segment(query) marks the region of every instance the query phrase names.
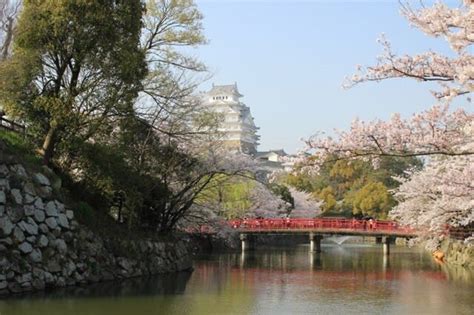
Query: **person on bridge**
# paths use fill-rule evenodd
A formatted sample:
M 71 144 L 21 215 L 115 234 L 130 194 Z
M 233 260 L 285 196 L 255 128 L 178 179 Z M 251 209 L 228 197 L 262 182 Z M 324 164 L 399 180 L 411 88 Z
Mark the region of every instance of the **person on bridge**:
M 353 217 L 351 223 L 351 227 L 352 229 L 356 228 L 357 220 L 356 221 L 355 217 Z
M 368 221 L 368 227 L 371 231 L 374 227 L 374 221 L 371 217 Z

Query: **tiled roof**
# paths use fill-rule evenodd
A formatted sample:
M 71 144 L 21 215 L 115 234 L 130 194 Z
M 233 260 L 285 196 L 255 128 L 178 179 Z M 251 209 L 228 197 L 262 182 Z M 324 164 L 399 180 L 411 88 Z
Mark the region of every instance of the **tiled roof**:
M 237 84 L 232 84 L 234 85 L 213 85 L 210 91 L 209 92 L 210 95 L 236 95 L 240 97 L 244 96 L 238 92 Z
M 280 156 L 287 156 L 287 153 L 282 149 L 278 150 L 274 150 L 266 151 L 257 152 L 255 156 L 258 158 L 259 157 L 266 157 L 270 155 L 272 153 L 274 153 Z

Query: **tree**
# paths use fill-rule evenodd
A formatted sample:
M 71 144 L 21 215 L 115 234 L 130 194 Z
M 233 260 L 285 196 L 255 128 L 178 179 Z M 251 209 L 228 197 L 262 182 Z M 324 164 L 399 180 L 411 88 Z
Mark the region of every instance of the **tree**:
M 408 55 L 398 56 L 392 51 L 391 44 L 383 37 L 379 40 L 385 51 L 378 59 L 377 65 L 364 68 L 359 66 L 360 73 L 347 79 L 346 86 L 350 86 L 367 81 L 379 81 L 392 78 L 410 78 L 424 82 L 434 81 L 440 83 L 442 90 L 433 93 L 437 98 L 448 100 L 460 95 L 466 95 L 472 93 L 474 88 L 472 66 L 474 62 L 474 58 L 469 50 L 473 43 L 474 23 L 474 4 L 469 0 L 465 0 L 463 6 L 456 8 L 451 8 L 440 2 L 436 3 L 431 7 L 427 7 L 422 4 L 420 9 L 415 9 L 408 3 L 401 3 L 401 12 L 411 25 L 417 28 L 429 36 L 438 38 L 442 36 L 449 44 L 457 57 L 453 58 L 444 56 L 432 51 L 412 56 Z
M 464 129 L 473 122 L 474 115 L 462 109 L 450 112 L 448 102 L 454 97 L 461 95 L 469 96 L 474 90 L 474 58 L 470 52 L 473 43 L 474 23 L 474 4 L 470 1 L 466 1 L 460 8 L 451 8 L 439 2 L 432 7 L 413 8 L 408 4 L 402 4 L 402 15 L 406 17 L 411 24 L 429 36 L 442 37 L 447 40 L 454 52 L 455 57 L 445 57 L 434 52 L 430 52 L 412 56 L 398 56 L 392 51 L 391 46 L 384 38 L 380 41 L 384 48 L 384 54 L 378 58 L 378 63 L 374 66 L 365 67 L 358 66 L 359 73 L 346 80 L 345 86 L 349 87 L 367 81 L 378 81 L 394 78 L 411 78 L 422 82 L 435 81 L 441 85 L 442 91 L 433 92 L 437 99 L 445 101 L 421 113 L 413 115 L 411 119 L 403 119 L 396 113 L 389 122 L 377 120 L 368 123 L 355 120 L 348 132 L 339 132 L 337 139 L 323 138 L 320 133 L 307 140 L 308 150 L 318 150 L 317 157 L 329 154 L 336 154 L 345 158 L 358 157 L 398 156 L 457 155 L 469 155 L 474 154 L 471 148 L 464 146 L 472 140 Z
M 175 149 L 168 152 L 163 152 L 159 157 L 160 162 L 156 161 L 156 167 L 150 174 L 155 180 L 168 188 L 168 193 L 157 198 L 157 194 L 151 194 L 153 205 L 143 210 L 147 212 L 151 209 L 159 216 L 158 223 L 158 231 L 162 233 L 169 233 L 181 220 L 186 219 L 190 215 L 197 216 L 196 211 L 191 212 L 192 208 L 207 206 L 200 203 L 200 197 L 205 191 L 214 187 L 226 184 L 229 178 L 238 177 L 248 177 L 252 174 L 253 164 L 247 157 L 236 154 L 230 154 L 224 150 L 216 150 L 212 153 L 207 150 L 185 151 Z
M 137 115 L 147 121 L 158 131 L 168 136 L 185 140 L 195 135 L 197 131 L 190 128 L 191 122 L 199 109 L 200 101 L 191 95 L 201 81 L 196 75 L 206 73 L 206 67 L 197 59 L 187 54 L 185 48 L 190 47 L 194 48 L 206 43 L 201 22 L 203 17 L 192 0 L 147 0 L 141 39 L 141 47 L 145 54 L 149 69 L 149 73 L 143 82 L 143 88 L 137 101 L 135 107 Z
M 364 68 L 359 66 L 360 73 L 347 80 L 346 85 L 350 86 L 368 81 L 379 81 L 392 78 L 411 78 L 422 82 L 435 81 L 440 83 L 441 90 L 433 93 L 440 103 L 427 110 L 408 119 L 403 119 L 397 114 L 388 122 L 378 120 L 367 123 L 356 120 L 348 131 L 338 133 L 337 139 L 327 138 L 316 135 L 307 141 L 308 149 L 315 153 L 311 159 L 306 159 L 308 168 L 317 170 L 326 157 L 335 155 L 340 159 L 370 159 L 378 164 L 380 157 L 389 156 L 401 157 L 424 156 L 427 162 L 424 170 L 409 172 L 410 179 L 400 179 L 402 184 L 395 195 L 400 202 L 391 214 L 403 223 L 428 231 L 428 237 L 434 237 L 431 247 L 435 246 L 442 235 L 441 231 L 446 225 L 465 226 L 472 224 L 474 209 L 472 202 L 474 175 L 472 171 L 472 158 L 474 154 L 474 115 L 463 109 L 453 111 L 449 110 L 449 101 L 454 97 L 463 95 L 468 97 L 474 90 L 474 59 L 470 50 L 474 41 L 474 3 L 466 0 L 460 8 L 451 8 L 444 4 L 438 3 L 431 7 L 422 6 L 416 9 L 407 4 L 402 4 L 402 13 L 411 24 L 429 36 L 442 37 L 447 40 L 454 52 L 454 57 L 445 57 L 434 52 L 430 52 L 412 56 L 398 56 L 394 54 L 388 41 L 381 39 L 385 52 L 378 60 L 378 65 Z
M 393 206 L 395 202 L 393 198 L 384 184 L 379 182 L 370 181 L 360 189 L 348 195 L 344 200 L 345 204 L 350 204 L 352 207 L 353 214 L 357 215 L 357 214 L 385 219 L 389 211 Z
M 313 218 L 321 214 L 321 202 L 317 201 L 311 194 L 303 191 L 298 190 L 294 188 L 290 187 L 289 190 L 294 200 L 294 208 L 291 212 L 291 217 L 298 218 Z
M 402 183 L 394 196 L 401 202 L 391 212 L 391 216 L 404 224 L 423 228 L 424 236 L 432 239 L 426 245 L 431 249 L 435 249 L 439 241 L 445 235 L 447 225 L 453 227 L 471 226 L 474 221 L 474 155 L 467 156 L 445 157 L 435 157 L 422 171 L 411 172 L 409 179 L 405 178 L 397 178 Z
M 0 5 L 0 62 L 7 59 L 11 52 L 11 48 L 15 31 L 17 18 L 21 5 L 21 0 L 4 0 Z
M 399 186 L 399 182 L 393 179 L 393 176 L 406 177 L 405 171 L 421 167 L 421 161 L 415 157 L 407 158 L 401 158 L 384 156 L 379 159 L 377 167 L 374 167 L 370 162 L 361 160 L 355 160 L 339 159 L 334 156 L 328 156 L 323 164 L 322 163 L 318 173 L 305 172 L 301 175 L 297 173 L 288 175 L 285 180 L 289 179 L 288 184 L 296 183 L 297 185 L 301 183 L 300 178 L 305 182 L 311 183 L 306 188 L 312 193 L 314 197 L 322 202 L 323 215 L 342 215 L 346 216 L 363 215 L 369 215 L 380 218 L 386 218 L 388 211 L 396 204 L 391 196 L 389 201 L 380 207 L 382 200 L 376 202 L 370 199 L 374 197 L 370 194 L 374 192 L 381 196 L 389 195 L 389 190 L 393 189 Z M 362 202 L 365 206 L 361 207 Z
M 323 211 L 327 211 L 334 210 L 337 205 L 337 202 L 334 191 L 332 187 L 328 186 L 321 190 L 317 195 L 318 198 L 323 201 L 322 209 Z
M 62 1 L 29 1 L 25 3 L 18 21 L 14 52 L 11 58 L 2 64 L 0 71 L 1 88 L 0 97 L 7 107 L 9 112 L 25 119 L 42 143 L 41 148 L 45 163 L 49 164 L 57 146 L 72 142 L 84 142 L 100 131 L 110 131 L 114 126 L 113 120 L 132 111 L 132 104 L 142 86 L 141 82 L 147 71 L 144 52 L 139 48 L 141 27 L 142 5 L 140 0 L 129 1 L 85 2 L 60 0 Z
M 279 197 L 289 205 L 287 207 L 288 215 L 294 207 L 295 203 L 295 201 L 291 194 L 291 193 L 288 187 L 282 184 L 275 183 L 271 183 L 270 185 L 269 183 L 269 188 L 274 195 L 279 196 Z
M 322 138 L 319 134 L 306 141 L 308 150 L 314 152 L 314 158 L 306 164 L 318 168 L 327 157 L 336 155 L 338 159 L 376 158 L 385 156 L 398 157 L 429 156 L 439 155 L 454 156 L 470 155 L 474 153 L 473 149 L 464 146 L 472 140 L 465 130 L 474 119 L 474 115 L 462 109 L 450 112 L 448 105 L 437 105 L 408 119 L 403 119 L 397 114 L 393 115 L 392 120 L 386 121 L 376 120 L 368 123 L 356 120 L 352 124 L 349 131 L 342 131 L 338 133 L 338 138 Z

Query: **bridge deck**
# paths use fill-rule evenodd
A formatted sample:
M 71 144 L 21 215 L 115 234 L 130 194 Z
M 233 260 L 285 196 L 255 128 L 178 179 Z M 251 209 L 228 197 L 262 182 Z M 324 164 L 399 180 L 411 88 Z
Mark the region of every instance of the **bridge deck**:
M 339 218 L 319 218 L 317 219 L 254 219 L 232 220 L 227 223 L 233 228 L 241 233 L 272 234 L 291 234 L 310 233 L 332 235 L 345 235 L 368 236 L 372 236 L 376 237 L 380 236 L 413 237 L 417 236 L 417 231 L 409 228 L 400 226 L 398 223 L 391 221 L 343 219 Z

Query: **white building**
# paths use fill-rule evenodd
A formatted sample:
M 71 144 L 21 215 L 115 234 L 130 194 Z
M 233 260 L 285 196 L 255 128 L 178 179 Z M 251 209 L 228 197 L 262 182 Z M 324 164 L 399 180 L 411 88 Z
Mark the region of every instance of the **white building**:
M 230 149 L 234 149 L 247 154 L 255 154 L 257 151 L 258 141 L 260 137 L 256 134 L 258 129 L 255 124 L 249 108 L 240 99 L 244 96 L 238 92 L 237 84 L 229 85 L 213 85 L 210 91 L 202 94 L 202 105 L 211 111 L 222 114 L 222 121 L 219 130 L 223 135 L 223 140 Z

